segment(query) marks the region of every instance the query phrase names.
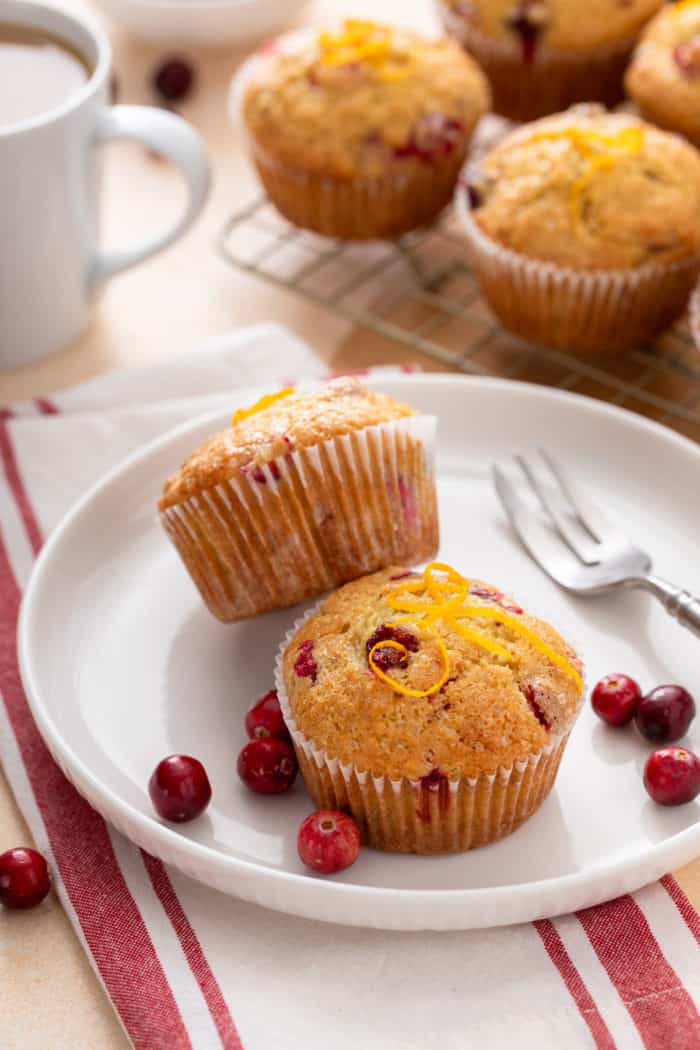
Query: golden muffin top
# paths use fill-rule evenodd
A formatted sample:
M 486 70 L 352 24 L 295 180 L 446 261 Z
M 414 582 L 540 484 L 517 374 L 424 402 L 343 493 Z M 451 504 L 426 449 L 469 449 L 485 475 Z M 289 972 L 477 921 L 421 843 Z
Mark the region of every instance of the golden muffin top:
M 448 566 L 433 564 L 421 573 L 394 567 L 345 585 L 327 598 L 319 610 L 300 627 L 287 646 L 282 659 L 283 690 L 298 730 L 330 757 L 377 775 L 421 779 L 437 770 L 451 778 L 494 772 L 541 750 L 552 739 L 570 731 L 581 697 L 581 662 L 553 627 L 531 616 L 501 590 L 477 580 L 468 581 Z
M 398 161 L 416 164 L 431 163 L 463 149 L 474 126 L 490 104 L 486 77 L 453 40 L 432 40 L 409 31 L 357 20 L 347 20 L 338 32 L 327 31 L 300 42 L 284 42 L 258 56 L 243 102 L 244 117 L 255 147 L 282 164 L 311 173 L 341 178 L 381 175 Z
M 508 43 L 516 42 L 521 49 L 526 60 L 532 59 L 542 47 L 556 51 L 573 52 L 614 44 L 634 37 L 644 25 L 663 5 L 663 0 L 442 0 L 455 15 L 466 20 L 478 30 L 489 36 Z
M 240 472 L 252 474 L 255 479 L 264 478 L 260 471 L 261 466 L 300 449 L 371 426 L 416 414 L 412 408 L 385 395 L 370 390 L 355 378 L 343 377 L 332 381 L 312 392 L 297 395 L 291 387 L 264 397 L 252 407 L 234 412 L 230 428 L 210 438 L 191 454 L 181 467 L 165 484 L 159 506 L 161 510 L 185 500 L 193 495 L 230 479 Z
M 687 106 L 691 111 L 700 108 L 700 0 L 683 0 L 667 7 L 654 18 L 643 34 L 626 77 L 626 85 L 631 95 L 641 94 L 644 98 L 648 91 L 668 91 L 673 93 L 679 106 Z
M 690 257 L 700 250 L 700 153 L 687 142 L 625 113 L 612 114 L 597 106 L 586 105 L 531 123 L 506 136 L 485 158 L 470 177 L 473 218 L 483 232 L 507 248 L 535 259 L 579 269 L 620 269 L 637 267 L 652 262 L 668 263 Z

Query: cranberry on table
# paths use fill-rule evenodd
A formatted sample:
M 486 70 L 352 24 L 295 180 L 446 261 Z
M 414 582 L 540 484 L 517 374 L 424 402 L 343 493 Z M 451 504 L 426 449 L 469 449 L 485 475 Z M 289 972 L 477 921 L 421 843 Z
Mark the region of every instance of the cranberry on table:
M 312 814 L 304 820 L 299 829 L 297 842 L 299 857 L 305 865 L 317 873 L 332 874 L 348 868 L 355 862 L 359 854 L 361 842 L 359 829 L 354 819 L 341 811 L 321 810 Z
M 237 769 L 240 778 L 251 791 L 261 794 L 280 794 L 289 790 L 294 782 L 298 771 L 298 766 L 294 749 L 288 741 L 270 737 L 261 737 L 252 740 L 244 746 L 238 758 Z
M 686 689 L 678 685 L 661 685 L 642 697 L 635 714 L 636 725 L 642 735 L 651 742 L 663 744 L 677 740 L 685 734 L 696 712 L 694 700 Z
M 149 792 L 154 808 L 163 819 L 178 823 L 186 822 L 194 819 L 202 813 L 210 802 L 212 795 L 211 787 L 204 767 L 198 759 L 183 754 L 173 754 L 160 761 L 149 781 Z
M 167 102 L 181 101 L 189 94 L 193 84 L 194 76 L 193 70 L 190 64 L 181 58 L 171 58 L 161 63 L 154 72 L 152 82 L 154 88 L 163 100 Z
M 625 674 L 608 674 L 595 685 L 591 695 L 591 703 L 594 711 L 601 719 L 610 725 L 617 727 L 627 725 L 632 719 L 642 696 L 640 687 L 635 680 Z
M 670 747 L 657 750 L 650 755 L 645 765 L 644 774 L 644 783 L 647 791 L 655 802 L 667 806 L 684 804 L 693 800 L 700 794 L 700 758 L 692 752 L 680 747 Z
M 39 904 L 47 895 L 50 889 L 50 878 L 47 864 L 43 856 L 32 848 L 21 847 L 8 850 L 0 855 L 0 902 L 9 909 L 29 909 Z
M 271 737 L 289 741 L 290 737 L 289 731 L 284 721 L 278 698 L 277 690 L 273 689 L 264 694 L 248 711 L 245 718 L 245 726 L 247 734 L 251 739 Z

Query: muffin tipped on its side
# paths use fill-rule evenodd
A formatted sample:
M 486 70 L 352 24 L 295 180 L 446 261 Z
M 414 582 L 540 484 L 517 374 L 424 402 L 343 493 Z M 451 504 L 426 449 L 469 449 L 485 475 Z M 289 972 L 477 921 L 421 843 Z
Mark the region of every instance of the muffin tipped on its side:
M 292 605 L 397 560 L 421 561 L 435 553 L 438 537 L 433 458 L 436 420 L 382 394 L 373 392 L 354 379 L 344 377 L 305 395 L 283 390 L 234 415 L 231 427 L 206 441 L 165 484 L 159 507 L 162 523 L 211 612 L 225 623 L 246 618 L 270 609 Z

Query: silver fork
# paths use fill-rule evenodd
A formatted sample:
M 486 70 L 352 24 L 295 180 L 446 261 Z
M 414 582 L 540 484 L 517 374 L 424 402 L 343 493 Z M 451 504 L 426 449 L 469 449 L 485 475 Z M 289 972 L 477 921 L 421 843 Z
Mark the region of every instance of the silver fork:
M 513 479 L 513 471 L 497 465 L 492 468 L 496 490 L 512 526 L 526 549 L 539 566 L 564 589 L 580 595 L 603 594 L 619 588 L 637 588 L 651 593 L 679 623 L 700 637 L 700 599 L 651 574 L 652 560 L 648 554 L 635 546 L 604 514 L 583 490 L 546 451 L 540 449 L 538 455 L 516 456 L 513 461 L 518 480 Z

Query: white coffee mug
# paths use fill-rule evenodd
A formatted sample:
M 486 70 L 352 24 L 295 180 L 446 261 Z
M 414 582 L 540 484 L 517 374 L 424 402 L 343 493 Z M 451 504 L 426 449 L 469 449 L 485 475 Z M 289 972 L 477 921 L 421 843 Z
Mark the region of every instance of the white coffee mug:
M 66 346 L 82 332 L 89 318 L 91 303 L 104 279 L 133 266 L 171 244 L 187 229 L 202 208 L 208 189 L 209 171 L 205 147 L 197 133 L 181 118 L 154 107 L 108 105 L 111 51 L 107 38 L 97 26 L 59 10 L 23 0 L 0 0 L 0 23 L 38 28 L 66 41 L 88 60 L 93 74 L 69 100 L 39 116 L 0 128 L 0 368 L 29 363 Z M 185 212 L 168 232 L 128 251 L 106 255 L 98 247 L 98 203 L 100 188 L 99 145 L 115 139 L 137 140 L 176 164 L 184 175 L 189 192 Z

